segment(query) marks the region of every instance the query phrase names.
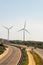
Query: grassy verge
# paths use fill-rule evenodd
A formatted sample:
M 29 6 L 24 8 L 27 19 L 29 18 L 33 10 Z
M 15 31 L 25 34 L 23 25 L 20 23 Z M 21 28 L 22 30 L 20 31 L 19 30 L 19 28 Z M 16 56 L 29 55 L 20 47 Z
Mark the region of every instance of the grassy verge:
M 27 53 L 25 49 L 22 49 L 23 56 L 22 63 L 21 61 L 20 65 L 28 65 L 28 57 Z
M 36 65 L 43 65 L 43 60 L 39 57 L 40 56 L 33 51 L 30 51 L 33 56 L 33 57 L 35 61 Z
M 5 46 L 2 44 L 0 44 L 0 56 L 5 50 Z

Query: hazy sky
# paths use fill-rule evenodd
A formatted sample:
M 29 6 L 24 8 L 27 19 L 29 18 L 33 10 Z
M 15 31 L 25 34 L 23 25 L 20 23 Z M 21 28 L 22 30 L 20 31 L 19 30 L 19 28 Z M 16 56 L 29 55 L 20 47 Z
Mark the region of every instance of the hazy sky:
M 39 41 L 43 41 L 43 0 L 0 0 L 0 38 L 4 38 L 7 39 L 7 30 L 3 28 L 3 24 L 4 25 L 8 27 L 12 26 L 13 24 L 14 26 L 10 31 L 10 39 L 17 40 L 18 39 L 22 40 L 23 38 L 23 31 L 19 32 L 16 32 L 20 29 L 23 28 L 25 21 L 26 19 L 26 28 L 30 33 L 31 34 L 26 33 L 26 40 L 30 40 Z

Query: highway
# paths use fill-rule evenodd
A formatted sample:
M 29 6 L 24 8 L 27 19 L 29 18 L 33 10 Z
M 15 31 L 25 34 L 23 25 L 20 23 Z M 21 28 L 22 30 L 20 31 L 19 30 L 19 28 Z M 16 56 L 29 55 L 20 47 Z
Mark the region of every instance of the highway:
M 37 53 L 41 58 L 43 61 L 43 49 L 38 49 L 40 48 L 33 49 L 35 48 L 30 46 L 28 47 L 25 45 L 24 45 L 12 44 L 13 45 L 22 47 L 27 48 L 31 49 L 29 50 L 34 49 L 33 51 Z
M 8 54 L 1 60 L 0 61 L 0 65 L 17 65 L 21 57 L 21 53 L 20 49 L 17 48 L 9 45 L 10 46 L 8 46 L 10 50 Z
M 43 49 L 39 49 L 39 48 L 34 49 L 34 47 L 28 47 L 30 50 L 33 48 L 33 51 L 37 53 L 41 58 L 43 61 Z
M 35 50 L 34 48 L 35 47 L 29 47 L 31 46 L 27 47 L 26 45 L 21 45 L 15 44 L 15 46 L 18 46 L 28 48 L 31 50 L 32 48 L 34 49 L 34 51 L 35 52 L 40 56 L 43 61 L 43 49 L 36 48 Z M 13 44 L 12 43 L 12 45 L 13 45 Z
M 36 48 L 36 49 L 33 50 L 42 58 L 43 61 L 43 49 Z
M 10 50 L 8 54 L 1 60 L 0 61 L 0 65 L 17 65 L 21 57 L 21 52 L 19 48 L 12 46 L 8 45 L 8 46 Z M 32 50 L 35 51 L 43 60 L 43 49 L 35 48 L 37 49 Z M 35 47 L 28 47 L 23 45 L 23 47 L 28 48 L 30 50 Z M 21 44 L 20 46 L 22 46 Z M 15 46 L 16 46 L 16 45 L 15 44 Z M 19 45 L 18 44 L 18 46 L 19 46 Z

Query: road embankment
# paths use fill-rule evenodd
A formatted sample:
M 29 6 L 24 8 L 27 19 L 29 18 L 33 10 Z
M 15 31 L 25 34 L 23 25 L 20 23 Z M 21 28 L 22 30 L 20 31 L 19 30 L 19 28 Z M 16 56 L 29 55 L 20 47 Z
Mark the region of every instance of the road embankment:
M 7 49 L 0 55 L 0 60 L 1 60 L 8 54 L 9 50 L 9 48 L 5 48 Z

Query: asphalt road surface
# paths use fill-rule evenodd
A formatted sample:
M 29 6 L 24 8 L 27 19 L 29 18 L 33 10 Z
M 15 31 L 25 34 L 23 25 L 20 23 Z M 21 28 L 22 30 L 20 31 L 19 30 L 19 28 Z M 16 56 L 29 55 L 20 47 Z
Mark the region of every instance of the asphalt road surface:
M 0 65 L 17 65 L 21 57 L 21 53 L 20 49 L 17 48 L 12 46 L 9 46 L 10 51 L 9 52 L 0 62 Z
M 39 49 L 39 48 L 34 49 L 34 47 L 28 47 L 30 50 L 33 48 L 33 51 L 37 53 L 41 58 L 43 61 L 43 49 Z
M 33 50 L 42 58 L 43 61 L 43 49 L 36 48 L 36 49 Z

